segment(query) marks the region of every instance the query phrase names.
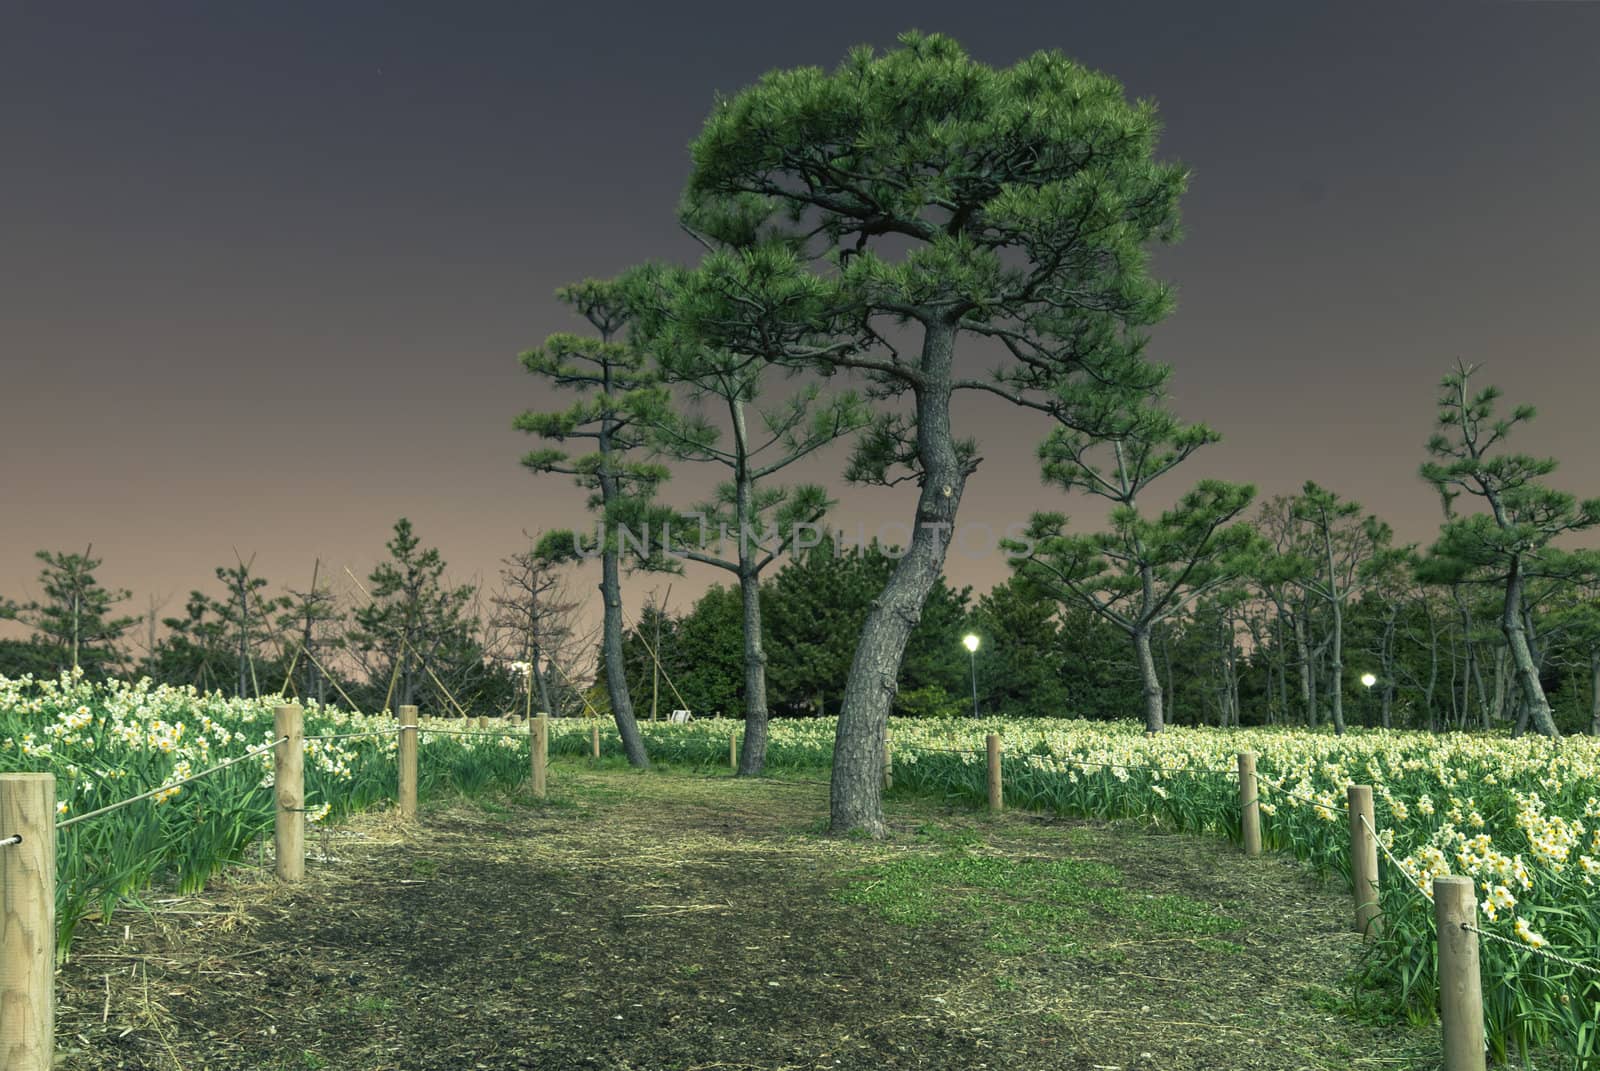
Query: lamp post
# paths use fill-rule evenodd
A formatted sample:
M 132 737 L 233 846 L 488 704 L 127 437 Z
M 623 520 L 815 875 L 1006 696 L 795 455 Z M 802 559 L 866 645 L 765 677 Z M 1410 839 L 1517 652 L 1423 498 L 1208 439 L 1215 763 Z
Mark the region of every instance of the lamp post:
M 978 699 L 976 684 L 975 654 L 980 644 L 979 636 L 969 633 L 963 638 L 963 644 L 969 652 L 969 659 L 971 663 L 971 671 L 973 706 L 973 718 L 979 717 Z
M 1360 681 L 1366 688 L 1368 692 L 1368 700 L 1365 706 L 1364 724 L 1367 728 L 1371 728 L 1371 691 L 1377 680 L 1376 676 L 1369 671 L 1365 673 L 1361 676 Z

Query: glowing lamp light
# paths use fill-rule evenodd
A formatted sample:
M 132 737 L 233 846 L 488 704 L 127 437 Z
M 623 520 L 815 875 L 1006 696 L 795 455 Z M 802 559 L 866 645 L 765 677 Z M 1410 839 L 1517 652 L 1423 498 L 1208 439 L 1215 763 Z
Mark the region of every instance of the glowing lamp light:
M 1362 684 L 1369 689 L 1374 686 L 1377 680 L 1376 676 L 1369 672 L 1362 675 L 1360 679 Z
M 963 638 L 963 643 L 967 650 L 974 653 L 979 648 L 980 642 L 979 637 L 974 634 L 968 634 Z

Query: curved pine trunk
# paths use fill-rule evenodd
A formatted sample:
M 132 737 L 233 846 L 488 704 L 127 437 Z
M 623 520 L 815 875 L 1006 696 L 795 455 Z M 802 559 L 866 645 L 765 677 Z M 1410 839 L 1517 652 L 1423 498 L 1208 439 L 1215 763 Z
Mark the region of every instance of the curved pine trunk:
M 629 764 L 641 768 L 649 767 L 649 761 L 635 718 L 625 674 L 622 613 L 618 553 L 608 548 L 602 555 L 603 639 L 608 694 L 615 721 Z
M 1524 627 L 1522 612 L 1522 579 L 1519 562 L 1513 562 L 1508 579 L 1502 618 L 1502 629 L 1506 636 L 1521 693 L 1524 711 L 1530 716 L 1536 731 L 1551 739 L 1558 739 L 1560 734 L 1553 720 L 1553 715 L 1543 689 Z
M 916 392 L 917 452 L 922 472 L 922 485 L 910 544 L 865 618 L 847 681 L 837 728 L 830 792 L 830 831 L 837 833 L 858 831 L 877 838 L 887 834 L 882 812 L 882 764 L 886 725 L 906 644 L 922 613 L 926 598 L 940 577 L 966 477 L 950 429 L 951 364 L 956 332 L 952 323 L 926 323 L 920 366 L 923 379 Z

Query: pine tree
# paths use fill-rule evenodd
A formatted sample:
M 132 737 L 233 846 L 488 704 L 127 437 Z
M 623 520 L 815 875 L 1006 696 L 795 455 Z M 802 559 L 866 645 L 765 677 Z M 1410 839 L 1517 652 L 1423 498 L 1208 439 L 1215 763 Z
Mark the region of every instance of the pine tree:
M 943 567 L 966 482 L 979 463 L 978 444 L 956 435 L 950 402 L 956 391 L 983 390 L 1022 407 L 1051 412 L 1057 385 L 1090 369 L 1102 381 L 1138 377 L 1143 328 L 1166 315 L 1170 296 L 1148 275 L 1146 244 L 1173 236 L 1184 170 L 1152 161 L 1158 125 L 1151 105 L 1127 103 L 1119 84 L 1054 52 L 1039 52 L 1005 70 L 976 63 L 950 37 L 912 33 L 886 54 L 858 47 L 832 75 L 810 68 L 767 73 L 758 84 L 718 104 L 695 143 L 686 203 L 701 232 L 732 245 L 777 237 L 837 278 L 842 294 L 859 310 L 833 343 L 795 346 L 790 356 L 829 374 L 852 371 L 866 376 L 875 395 L 908 403 L 879 413 L 848 471 L 856 480 L 886 485 L 912 480 L 920 486 L 911 540 L 861 629 L 836 735 L 831 796 L 831 828 L 882 836 L 881 767 L 884 728 L 907 643 Z M 956 369 L 962 339 L 989 340 L 1010 356 L 991 376 L 970 378 Z
M 686 515 L 696 522 L 676 529 L 680 539 L 670 552 L 733 573 L 739 586 L 744 644 L 743 703 L 745 723 L 738 775 L 760 774 L 767 750 L 766 654 L 762 642 L 760 577 L 808 531 L 813 533 L 831 503 L 820 484 L 778 485 L 773 481 L 785 469 L 866 424 L 867 412 L 853 392 L 826 398 L 813 383 L 776 405 L 760 406 L 764 382 L 791 350 L 826 334 L 830 321 L 844 306 L 835 287 L 803 272 L 797 257 L 780 242 L 715 251 L 697 270 L 646 269 L 635 277 L 640 335 L 656 359 L 664 382 L 687 387 L 695 401 L 713 402 L 727 418 L 728 436 L 700 412 L 664 409 L 653 423 L 658 447 L 675 459 L 717 465 L 729 473 L 712 498 Z
M 40 550 L 34 556 L 44 564 L 38 577 L 44 600 L 32 600 L 25 604 L 6 603 L 0 616 L 10 617 L 34 629 L 33 641 L 58 670 L 80 670 L 91 676 L 108 676 L 120 669 L 124 658 L 115 645 L 129 628 L 141 620 L 135 616 L 111 616 L 114 606 L 132 597 L 127 590 L 104 588 L 93 575 L 103 562 L 92 556 L 92 545 L 81 554 Z
M 1586 574 L 1593 566 L 1592 555 L 1568 553 L 1552 545 L 1559 536 L 1600 525 L 1600 499 L 1578 501 L 1574 496 L 1545 486 L 1542 480 L 1558 467 L 1555 459 L 1503 452 L 1499 448 L 1515 427 L 1534 418 L 1533 406 L 1517 406 L 1508 417 L 1495 417 L 1495 404 L 1501 392 L 1493 385 L 1473 394 L 1471 381 L 1478 368 L 1460 363 L 1441 382 L 1436 431 L 1426 445 L 1432 459 L 1421 466 L 1421 476 L 1439 491 L 1447 519 L 1430 553 L 1435 572 L 1502 588 L 1500 618 L 1523 703 L 1537 731 L 1553 739 L 1559 736 L 1530 643 L 1526 613 L 1527 588 L 1532 578 L 1568 579 Z M 1487 512 L 1459 515 L 1455 505 L 1462 493 L 1480 499 Z
M 645 351 L 631 344 L 624 335 L 632 313 L 626 286 L 620 282 L 591 280 L 558 290 L 558 296 L 598 332 L 590 338 L 564 333 L 550 336 L 542 347 L 522 355 L 524 368 L 552 385 L 581 394 L 570 408 L 553 412 L 524 412 L 513 426 L 550 442 L 592 441 L 593 451 L 575 456 L 560 447 L 546 447 L 526 453 L 522 463 L 537 474 L 566 474 L 590 492 L 589 507 L 600 516 L 596 544 L 585 549 L 572 531 L 547 531 L 536 551 L 548 562 L 599 555 L 602 567 L 601 591 L 603 602 L 602 658 L 610 706 L 630 764 L 640 768 L 649 765 L 626 680 L 623 653 L 624 625 L 620 586 L 622 561 L 660 568 L 661 548 L 648 532 L 664 518 L 651 501 L 668 474 L 666 467 L 648 459 L 652 428 L 667 403 L 667 394 Z
M 1254 487 L 1203 479 L 1172 508 L 1150 518 L 1140 507 L 1142 492 L 1201 447 L 1221 438 L 1203 425 L 1184 426 L 1156 402 L 1134 394 L 1113 405 L 1097 392 L 1063 392 L 1063 400 L 1078 412 L 1074 424 L 1095 426 L 1093 435 L 1063 424 L 1039 447 L 1045 479 L 1067 490 L 1079 490 L 1113 502 L 1109 530 L 1095 534 L 1066 535 L 1066 517 L 1058 513 L 1036 513 L 1018 550 L 1033 544 L 1014 564 L 1019 573 L 1063 601 L 1080 601 L 1129 636 L 1144 690 L 1147 731 L 1160 732 L 1165 724 L 1163 694 L 1151 647 L 1153 629 L 1207 593 L 1245 577 L 1261 550 L 1260 538 L 1248 523 L 1234 523 L 1254 497 Z
M 417 705 L 427 676 L 440 676 L 440 668 L 451 664 L 465 624 L 462 618 L 476 591 L 472 585 L 449 586 L 444 579 L 446 564 L 438 548 L 423 548 L 408 518 L 401 517 L 394 526 L 394 536 L 385 544 L 391 558 L 379 562 L 369 576 L 368 603 L 354 613 L 357 628 L 350 638 L 354 647 L 368 658 L 368 672 L 375 685 L 387 677 L 382 708 L 391 711 L 403 705 Z M 437 696 L 441 709 L 448 709 L 449 696 Z

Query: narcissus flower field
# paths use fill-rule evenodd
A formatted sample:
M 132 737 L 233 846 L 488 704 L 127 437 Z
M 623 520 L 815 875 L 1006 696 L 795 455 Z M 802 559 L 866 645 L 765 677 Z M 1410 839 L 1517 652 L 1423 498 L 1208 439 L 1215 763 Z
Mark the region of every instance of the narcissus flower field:
M 55 774 L 59 823 L 163 786 L 154 798 L 58 829 L 57 890 L 58 950 L 67 954 L 75 926 L 90 913 L 108 913 L 122 897 L 135 895 L 159 877 L 191 892 L 273 829 L 273 699 L 241 700 L 148 683 L 90 683 L 64 674 L 59 680 L 0 679 L 0 772 L 33 771 Z M 308 821 L 323 823 L 395 795 L 395 721 L 310 705 L 305 708 L 304 729 L 307 737 L 384 730 L 382 735 L 326 741 L 306 740 L 305 783 Z M 419 792 L 423 795 L 445 788 L 471 792 L 492 784 L 513 785 L 528 775 L 527 745 L 516 738 L 488 739 L 422 733 L 419 760 Z M 175 783 L 252 749 L 261 754 L 186 785 Z
M 1505 940 L 1484 940 L 1481 951 L 1488 1034 L 1495 1053 L 1552 1047 L 1587 1065 L 1600 1058 L 1600 975 L 1537 955 L 1543 949 L 1600 968 L 1600 741 L 1353 731 L 1343 736 L 1289 729 L 1173 729 L 1150 739 L 1132 722 L 923 720 L 892 723 L 895 790 L 979 801 L 985 797 L 983 734 L 1002 735 L 1007 805 L 1092 817 L 1152 817 L 1187 831 L 1238 838 L 1240 819 L 1235 756 L 1246 749 L 1259 755 L 1263 844 L 1348 878 L 1349 840 L 1344 791 L 1351 782 L 1373 785 L 1380 838 L 1402 865 L 1383 864 L 1384 929 L 1370 960 L 1370 975 L 1417 1017 L 1430 1016 L 1435 992 L 1430 879 L 1445 872 L 1472 876 L 1480 889 L 1480 926 Z M 68 675 L 56 680 L 0 680 L 0 770 L 54 772 L 61 821 L 166 785 L 154 798 L 59 830 L 58 911 L 64 952 L 76 923 L 163 878 L 192 890 L 272 828 L 272 700 L 236 700 L 141 682 L 92 684 Z M 312 706 L 305 711 L 307 737 L 381 730 L 382 735 L 306 742 L 307 817 L 322 822 L 391 797 L 395 791 L 394 720 Z M 419 765 L 422 794 L 516 785 L 528 772 L 526 734 L 472 737 L 423 732 Z M 685 725 L 641 725 L 654 761 L 724 766 L 738 721 L 701 720 Z M 768 762 L 772 769 L 824 769 L 831 759 L 832 720 L 774 721 Z M 551 723 L 551 754 L 587 755 L 593 721 L 568 718 Z M 188 785 L 174 782 L 257 747 L 262 754 Z M 605 753 L 621 753 L 613 729 L 602 725 Z

